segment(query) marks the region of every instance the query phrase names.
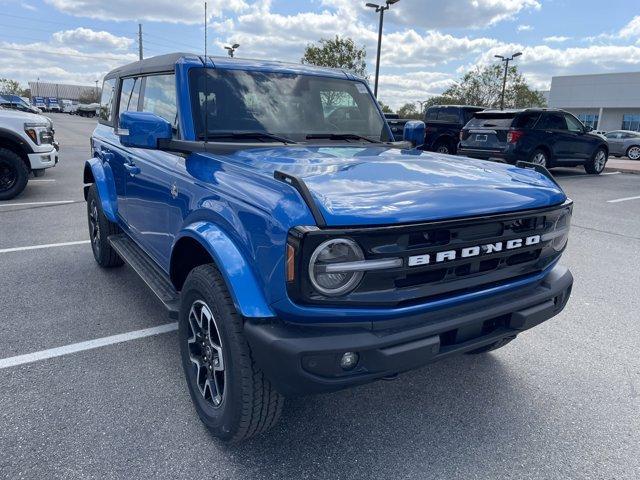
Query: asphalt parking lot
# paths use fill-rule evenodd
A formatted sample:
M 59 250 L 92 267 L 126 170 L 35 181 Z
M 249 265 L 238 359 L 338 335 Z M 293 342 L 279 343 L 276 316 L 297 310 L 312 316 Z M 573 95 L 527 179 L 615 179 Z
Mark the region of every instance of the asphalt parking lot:
M 614 174 L 587 176 L 582 169 L 565 169 L 554 172 L 575 205 L 571 237 L 564 259 L 576 278 L 572 298 L 562 314 L 492 354 L 452 358 L 397 378 L 333 394 L 288 400 L 281 423 L 273 430 L 244 444 L 226 447 L 210 437 L 193 410 L 178 359 L 177 335 L 173 331 L 16 366 L 2 366 L 3 359 L 170 323 L 160 303 L 128 267 L 106 271 L 95 265 L 89 244 L 82 190 L 82 165 L 89 152 L 89 137 L 94 120 L 52 114 L 61 146 L 61 164 L 29 184 L 21 197 L 0 204 L 0 478 L 313 478 L 334 479 L 403 478 L 631 479 L 640 478 L 640 294 L 640 199 L 614 201 L 640 195 L 640 175 Z M 34 250 L 22 247 L 83 241 L 87 242 Z

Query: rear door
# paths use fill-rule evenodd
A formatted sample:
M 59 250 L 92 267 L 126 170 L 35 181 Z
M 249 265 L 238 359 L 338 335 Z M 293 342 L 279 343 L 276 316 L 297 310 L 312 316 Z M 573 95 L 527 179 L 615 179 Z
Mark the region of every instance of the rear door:
M 489 113 L 477 112 L 465 127 L 461 142 L 462 148 L 481 151 L 492 152 L 500 152 L 504 151 L 507 145 L 507 134 L 510 129 L 515 118 L 515 113 L 509 112 L 493 112 Z
M 557 112 L 548 112 L 543 114 L 535 129 L 539 134 L 541 142 L 551 150 L 554 161 L 576 161 L 575 135 L 569 132 L 564 114 Z

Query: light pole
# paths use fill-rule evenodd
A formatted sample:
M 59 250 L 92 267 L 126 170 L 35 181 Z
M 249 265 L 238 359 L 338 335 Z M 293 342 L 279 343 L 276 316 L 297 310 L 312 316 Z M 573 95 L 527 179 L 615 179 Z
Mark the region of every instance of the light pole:
M 96 101 L 100 101 L 98 91 L 98 80 L 95 80 L 95 97 Z
M 427 100 L 423 101 L 418 101 L 416 102 L 420 104 L 420 111 L 421 115 L 424 115 L 425 111 L 424 105 L 429 101 Z
M 495 58 L 499 58 L 501 61 L 505 63 L 505 66 L 503 82 L 501 97 L 501 102 L 500 109 L 503 110 L 504 108 L 504 101 L 506 86 L 509 62 L 522 55 L 522 52 L 517 52 L 510 57 L 506 57 L 499 55 L 494 55 Z
M 227 46 L 223 47 L 228 51 L 229 57 L 234 58 L 234 53 L 236 49 L 240 47 L 240 45 L 236 43 L 231 46 L 232 47 Z
M 379 73 L 381 50 L 381 46 L 383 26 L 384 16 L 384 12 L 390 8 L 390 6 L 398 2 L 400 0 L 386 0 L 386 4 L 382 6 L 372 3 L 367 3 L 366 6 L 370 8 L 375 8 L 376 13 L 380 13 L 379 26 L 378 38 L 376 67 L 374 89 L 374 96 L 377 98 L 378 89 Z

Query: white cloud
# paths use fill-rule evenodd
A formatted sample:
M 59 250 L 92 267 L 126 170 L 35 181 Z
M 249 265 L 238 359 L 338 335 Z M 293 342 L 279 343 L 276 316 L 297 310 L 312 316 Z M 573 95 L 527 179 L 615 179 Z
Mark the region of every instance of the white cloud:
M 517 30 L 518 32 L 527 31 L 531 31 L 535 28 L 534 27 L 530 25 L 522 24 L 523 25 L 518 25 Z
M 108 1 L 100 0 L 44 0 L 62 12 L 75 16 L 114 21 L 139 20 L 155 21 L 172 23 L 199 24 L 203 23 L 204 18 L 204 2 L 199 0 L 176 1 L 172 0 L 112 0 Z M 249 7 L 244 0 L 208 0 L 208 18 L 219 17 L 226 11 L 239 12 Z M 264 2 L 268 8 L 271 2 Z
M 52 36 L 53 40 L 57 43 L 62 45 L 71 44 L 89 45 L 95 47 L 112 48 L 118 50 L 126 50 L 134 43 L 132 38 L 116 36 L 106 31 L 96 31 L 82 27 L 76 29 L 56 32 Z
M 406 103 L 415 102 L 419 100 L 423 101 L 432 96 L 440 94 L 454 82 L 454 78 L 451 74 L 440 72 L 422 71 L 397 74 L 384 74 L 380 76 L 380 99 L 386 104 L 395 110 Z
M 621 38 L 640 37 L 640 15 L 633 18 L 628 24 L 619 31 L 619 35 Z
M 571 37 L 565 36 L 548 36 L 543 39 L 545 42 L 550 43 L 562 43 L 567 41 L 571 39 Z

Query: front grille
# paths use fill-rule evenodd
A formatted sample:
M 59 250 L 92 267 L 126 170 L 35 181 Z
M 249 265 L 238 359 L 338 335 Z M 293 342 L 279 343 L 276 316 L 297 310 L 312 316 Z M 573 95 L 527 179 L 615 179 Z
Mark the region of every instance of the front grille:
M 295 233 L 301 253 L 298 258 L 297 268 L 299 281 L 288 285 L 289 294 L 295 302 L 314 304 L 339 304 L 376 306 L 407 305 L 487 288 L 518 278 L 525 278 L 543 270 L 562 254 L 552 247 L 552 234 L 557 217 L 573 207 L 568 200 L 563 206 L 516 213 L 411 225 L 372 228 L 307 230 Z M 402 257 L 404 266 L 393 269 L 366 273 L 358 287 L 347 296 L 336 298 L 327 298 L 315 293 L 305 272 L 311 253 L 321 243 L 336 236 L 351 238 L 360 245 L 367 260 Z M 462 249 L 498 243 L 502 242 L 503 250 L 461 259 Z M 540 236 L 539 242 L 513 249 L 505 249 L 507 241 Z M 430 263 L 409 267 L 409 257 L 429 255 Z M 438 252 L 457 251 L 456 259 L 434 262 Z

